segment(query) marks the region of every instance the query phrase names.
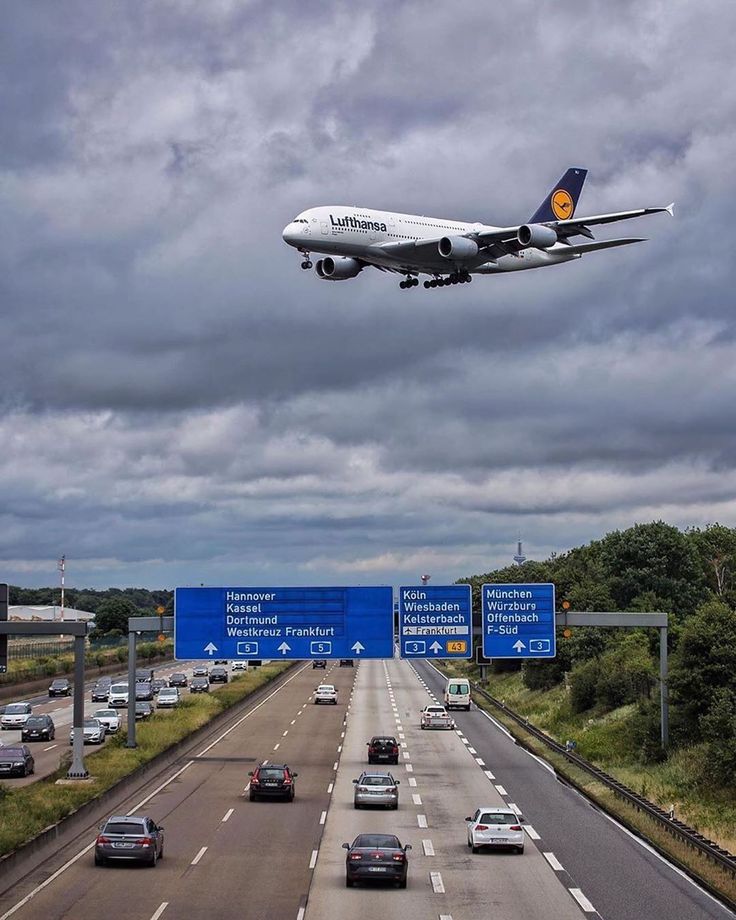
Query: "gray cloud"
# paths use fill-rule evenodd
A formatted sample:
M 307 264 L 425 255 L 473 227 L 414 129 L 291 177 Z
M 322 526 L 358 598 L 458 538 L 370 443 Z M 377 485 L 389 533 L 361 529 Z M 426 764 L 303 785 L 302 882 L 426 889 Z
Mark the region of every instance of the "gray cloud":
M 682 526 L 736 518 L 732 218 L 736 83 L 730 38 L 736 15 L 721 4 L 658 3 L 520 4 L 514 12 L 480 3 L 459 10 L 417 2 L 312 5 L 175 1 L 100 8 L 82 3 L 18 5 L 7 11 L 0 46 L 0 111 L 7 139 L 0 154 L 0 300 L 5 344 L 0 376 L 0 576 L 14 583 L 49 584 L 62 551 L 77 584 L 408 580 L 427 569 L 448 580 L 508 561 L 519 529 L 538 558 L 634 522 L 660 516 Z M 651 241 L 542 272 L 483 279 L 451 291 L 401 293 L 389 276 L 367 272 L 345 284 L 325 284 L 302 271 L 279 237 L 282 226 L 303 208 L 322 203 L 353 203 L 505 224 L 528 217 L 563 168 L 573 163 L 591 169 L 580 210 L 589 213 L 677 201 L 676 219 L 653 217 L 634 227 Z

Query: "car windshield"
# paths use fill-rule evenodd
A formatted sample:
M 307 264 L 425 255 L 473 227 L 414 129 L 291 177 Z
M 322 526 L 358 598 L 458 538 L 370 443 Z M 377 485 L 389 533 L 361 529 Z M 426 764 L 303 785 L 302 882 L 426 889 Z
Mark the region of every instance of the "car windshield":
M 94 713 L 94 718 L 109 717 L 117 717 L 117 712 L 113 709 L 102 709 L 104 710 L 99 710 Z
M 65 679 L 57 679 L 52 682 L 52 686 L 57 687 L 62 686 L 66 686 L 69 682 Z
M 355 838 L 353 847 L 364 848 L 380 848 L 384 849 L 391 848 L 400 849 L 401 845 L 398 838 L 390 835 L 370 834 L 362 834 Z
M 455 684 L 450 686 L 449 691 L 450 694 L 458 695 L 461 694 L 466 694 L 468 691 L 466 685 Z
M 371 743 L 375 745 L 394 745 L 397 743 L 393 737 L 377 737 L 373 738 Z
M 172 674 L 171 680 L 175 679 L 178 680 L 186 678 L 184 677 L 186 676 L 182 673 L 178 673 L 179 672 Z
M 26 725 L 28 727 L 33 727 L 37 725 L 42 725 L 46 723 L 47 717 L 43 716 L 32 716 L 27 720 Z
M 425 708 L 427 712 L 433 714 L 444 714 L 445 711 L 443 707 L 430 707 Z
M 329 692 L 334 691 L 334 686 L 332 685 L 321 685 L 318 687 L 318 691 Z
M 266 767 L 259 770 L 259 777 L 262 779 L 281 779 L 284 775 L 284 770 L 281 768 L 270 768 Z
M 8 746 L 0 748 L 0 756 L 4 759 L 11 757 L 23 757 L 25 753 L 24 749 L 21 747 L 14 747 Z
M 21 714 L 26 713 L 30 710 L 28 704 L 17 703 L 19 704 L 10 704 L 6 706 L 5 711 L 5 715 L 12 714 Z
M 99 728 L 99 722 L 95 719 L 86 719 L 83 724 L 84 728 L 95 729 L 95 730 Z
M 112 686 L 111 687 L 111 693 L 128 693 L 128 688 L 127 684 L 117 684 Z
M 479 820 L 482 823 L 500 825 L 498 824 L 509 825 L 518 823 L 518 818 L 515 814 L 502 812 L 488 812 L 482 814 Z
M 362 777 L 360 781 L 361 785 L 385 786 L 390 785 L 394 785 L 393 779 L 387 775 L 368 775 Z
M 142 823 L 138 822 L 127 822 L 118 821 L 114 822 L 109 822 L 105 825 L 103 834 L 127 835 L 142 835 L 144 831 L 144 827 Z

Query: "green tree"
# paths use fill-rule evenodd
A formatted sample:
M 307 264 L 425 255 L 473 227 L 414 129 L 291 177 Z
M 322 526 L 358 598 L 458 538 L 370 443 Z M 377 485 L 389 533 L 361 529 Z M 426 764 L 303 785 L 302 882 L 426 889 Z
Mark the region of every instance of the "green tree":
M 709 712 L 703 717 L 701 725 L 703 738 L 709 743 L 709 763 L 713 779 L 722 784 L 731 785 L 736 774 L 736 690 L 729 688 L 721 688 L 714 694 Z
M 688 538 L 696 549 L 706 581 L 713 594 L 729 603 L 733 607 L 736 603 L 736 588 L 734 584 L 734 575 L 736 571 L 736 530 L 716 523 L 703 528 L 693 528 L 687 531 Z
M 139 610 L 131 601 L 124 597 L 108 598 L 100 604 L 95 616 L 95 634 L 103 635 L 113 630 L 120 630 L 127 635 L 128 631 L 128 621 L 130 617 L 139 615 Z
M 736 614 L 720 601 L 712 601 L 703 605 L 683 626 L 678 647 L 673 657 L 670 679 L 670 689 L 687 737 L 692 740 L 699 740 L 701 736 L 700 719 L 710 711 L 721 689 L 736 690 Z

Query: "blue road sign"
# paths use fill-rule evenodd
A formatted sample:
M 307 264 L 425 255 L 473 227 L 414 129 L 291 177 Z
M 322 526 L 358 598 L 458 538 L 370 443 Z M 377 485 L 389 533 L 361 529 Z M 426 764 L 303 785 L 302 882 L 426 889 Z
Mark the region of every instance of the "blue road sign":
M 177 588 L 175 592 L 174 635 L 175 659 L 299 659 L 322 658 L 393 658 L 393 592 L 391 586 L 376 587 L 217 587 Z
M 482 643 L 483 655 L 488 658 L 554 658 L 556 653 L 555 632 L 555 588 L 553 584 L 487 584 L 482 586 Z
M 452 585 L 446 586 L 400 587 L 398 612 L 400 652 L 402 658 L 470 658 L 472 654 L 472 594 L 470 585 Z

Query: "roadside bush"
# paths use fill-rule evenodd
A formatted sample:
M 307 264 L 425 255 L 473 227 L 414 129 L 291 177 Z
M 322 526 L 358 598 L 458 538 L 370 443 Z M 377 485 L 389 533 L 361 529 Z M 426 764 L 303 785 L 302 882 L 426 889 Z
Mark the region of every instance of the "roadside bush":
M 703 737 L 708 744 L 708 748 L 712 779 L 721 784 L 731 784 L 736 773 L 736 692 L 729 688 L 722 688 L 716 694 L 709 712 L 701 719 L 701 729 Z
M 661 716 L 659 703 L 652 700 L 641 700 L 638 705 L 636 714 L 631 721 L 630 728 L 633 746 L 637 750 L 639 759 L 645 763 L 660 763 L 666 759 L 666 752 L 661 745 Z
M 127 662 L 128 654 L 127 646 L 122 646 L 116 650 L 116 657 L 119 662 Z
M 596 700 L 596 693 L 601 667 L 598 660 L 593 659 L 580 665 L 573 669 L 569 676 L 570 696 L 570 703 L 572 711 L 576 713 L 582 712 L 592 708 Z
M 556 659 L 546 660 L 526 660 L 522 667 L 522 679 L 525 686 L 531 690 L 549 690 L 561 682 L 564 676 L 562 665 Z

